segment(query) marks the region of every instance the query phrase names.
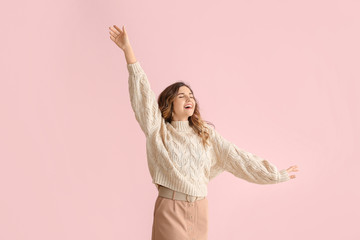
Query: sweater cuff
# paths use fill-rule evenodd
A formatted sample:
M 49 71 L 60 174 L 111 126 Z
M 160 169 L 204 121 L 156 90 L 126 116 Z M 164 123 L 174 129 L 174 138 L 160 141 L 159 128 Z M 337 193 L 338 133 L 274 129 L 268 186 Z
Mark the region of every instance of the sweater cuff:
M 289 173 L 285 170 L 287 169 L 284 169 L 279 171 L 278 183 L 283 182 L 290 180 Z
M 129 74 L 133 74 L 134 75 L 140 73 L 144 72 L 143 71 L 142 67 L 141 66 L 139 61 L 134 62 L 136 63 L 127 64 L 127 67 Z

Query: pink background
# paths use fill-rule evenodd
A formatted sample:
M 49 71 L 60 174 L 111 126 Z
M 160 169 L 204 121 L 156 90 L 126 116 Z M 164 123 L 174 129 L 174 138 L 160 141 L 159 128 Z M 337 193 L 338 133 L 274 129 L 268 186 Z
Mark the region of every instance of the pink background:
M 286 240 L 291 239 L 360 239 L 359 146 L 360 14 L 359 1 L 165 1 L 43 1 L 2 2 L 0 13 L 1 35 L 0 42 L 1 75 L 0 100 L 1 113 L 0 156 L 0 239 L 12 240 L 33 239 L 71 240 L 88 239 L 150 239 L 154 206 L 158 191 L 152 183 L 146 160 L 145 139 L 131 108 L 128 90 L 128 74 L 123 52 L 110 40 L 109 25 L 126 26 L 137 59 L 142 65 L 157 96 L 167 86 L 180 79 L 189 83 L 200 102 L 202 117 L 214 124 L 222 136 L 244 149 L 267 159 L 281 170 L 295 164 L 300 168 L 296 179 L 276 185 L 257 185 L 245 181 L 225 172 L 210 182 L 208 187 L 209 215 L 209 240 L 262 239 Z

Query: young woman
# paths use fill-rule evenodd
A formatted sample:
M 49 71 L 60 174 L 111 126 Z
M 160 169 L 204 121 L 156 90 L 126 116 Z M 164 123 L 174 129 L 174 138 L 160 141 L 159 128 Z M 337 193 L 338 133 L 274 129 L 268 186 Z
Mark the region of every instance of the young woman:
M 242 149 L 222 137 L 209 123 L 201 118 L 199 104 L 191 87 L 183 82 L 177 82 L 167 87 L 160 95 L 157 100 L 144 71 L 135 57 L 124 26 L 121 31 L 116 25 L 110 28 L 110 39 L 124 51 L 129 75 L 128 81 L 131 105 L 137 120 L 146 137 L 146 146 L 148 166 L 153 182 L 158 190 L 158 196 L 155 203 L 153 219 L 152 240 L 183 240 L 187 239 L 206 240 L 208 231 L 208 212 L 207 183 L 225 170 L 237 177 L 256 184 L 274 184 L 294 179 L 295 175 L 290 176 L 290 172 L 298 171 L 297 166 L 292 166 L 285 170 L 278 171 L 276 167 L 268 161 Z

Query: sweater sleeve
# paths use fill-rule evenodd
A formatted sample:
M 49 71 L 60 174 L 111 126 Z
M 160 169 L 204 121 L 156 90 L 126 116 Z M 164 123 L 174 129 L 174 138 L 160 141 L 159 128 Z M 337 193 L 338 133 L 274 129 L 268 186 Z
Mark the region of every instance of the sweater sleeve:
M 285 169 L 278 171 L 276 166 L 271 163 L 265 159 L 244 150 L 240 148 L 233 143 L 229 141 L 224 138 L 214 129 L 212 129 L 212 145 L 213 143 L 216 159 L 216 163 L 213 168 L 217 173 L 222 171 L 226 171 L 232 174 L 237 177 L 245 180 L 252 183 L 261 184 L 274 184 L 290 180 L 288 172 Z
M 146 137 L 147 137 L 161 125 L 162 115 L 157 102 L 155 94 L 152 90 L 146 74 L 142 68 L 139 61 L 135 61 L 137 62 L 131 64 L 127 64 L 127 67 L 129 75 L 128 82 L 130 99 L 131 105 L 135 115 L 135 117 Z

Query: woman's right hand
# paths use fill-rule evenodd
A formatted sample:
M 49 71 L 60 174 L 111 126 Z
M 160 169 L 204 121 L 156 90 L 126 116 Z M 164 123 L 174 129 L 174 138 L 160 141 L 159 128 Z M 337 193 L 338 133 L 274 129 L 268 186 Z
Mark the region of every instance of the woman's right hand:
M 130 43 L 128 38 L 127 33 L 124 26 L 123 25 L 123 30 L 119 29 L 116 25 L 113 25 L 114 27 L 115 28 L 109 27 L 111 36 L 110 35 L 111 40 L 113 40 L 116 44 L 118 46 L 123 50 L 124 50 L 128 47 L 130 47 Z

